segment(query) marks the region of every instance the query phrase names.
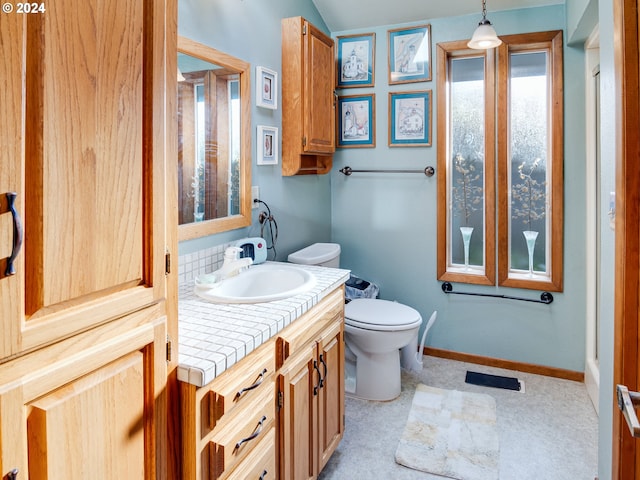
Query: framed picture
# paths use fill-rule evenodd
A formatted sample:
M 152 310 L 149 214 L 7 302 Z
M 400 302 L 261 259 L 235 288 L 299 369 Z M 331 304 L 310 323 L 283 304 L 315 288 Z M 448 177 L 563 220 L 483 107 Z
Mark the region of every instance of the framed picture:
M 431 81 L 431 25 L 427 25 L 390 30 L 388 32 L 389 84 L 396 84 L 427 81 Z
M 257 65 L 256 70 L 256 105 L 260 107 L 272 109 L 277 109 L 277 94 L 278 90 L 277 79 L 277 72 Z
M 338 36 L 336 45 L 337 53 L 337 88 L 362 87 L 374 87 L 375 33 L 362 34 L 345 36 Z
M 257 128 L 257 157 L 256 155 L 258 165 L 274 165 L 278 164 L 278 146 L 279 144 L 278 131 L 277 127 L 259 125 Z
M 375 94 L 368 94 L 366 95 L 355 95 L 338 97 L 338 139 L 337 146 L 342 148 L 357 147 L 375 147 Z
M 432 90 L 406 92 L 389 93 L 389 147 L 415 146 L 431 146 L 432 114 Z

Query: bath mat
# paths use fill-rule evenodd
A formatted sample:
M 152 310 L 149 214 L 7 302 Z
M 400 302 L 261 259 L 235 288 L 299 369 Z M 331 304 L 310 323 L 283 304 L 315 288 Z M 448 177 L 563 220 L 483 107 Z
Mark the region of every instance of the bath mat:
M 511 390 L 520 391 L 522 387 L 520 382 L 517 378 L 493 375 L 475 372 L 467 371 L 465 381 L 467 383 L 477 385 Z
M 419 384 L 416 390 L 407 422 L 395 454 L 395 459 L 397 463 L 413 469 L 458 480 L 497 480 L 499 476 L 499 444 L 496 423 L 496 403 L 494 398 L 486 394 L 482 394 L 440 389 Z

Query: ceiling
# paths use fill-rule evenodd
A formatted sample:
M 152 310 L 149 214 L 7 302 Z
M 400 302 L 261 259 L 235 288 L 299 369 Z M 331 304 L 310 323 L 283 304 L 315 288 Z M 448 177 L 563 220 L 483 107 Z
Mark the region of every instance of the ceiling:
M 331 32 L 338 32 L 387 25 L 399 24 L 445 17 L 475 14 L 481 19 L 482 5 L 482 0 L 336 0 L 312 0 Z M 487 17 L 491 20 L 491 12 L 558 4 L 564 4 L 566 0 L 487 0 Z

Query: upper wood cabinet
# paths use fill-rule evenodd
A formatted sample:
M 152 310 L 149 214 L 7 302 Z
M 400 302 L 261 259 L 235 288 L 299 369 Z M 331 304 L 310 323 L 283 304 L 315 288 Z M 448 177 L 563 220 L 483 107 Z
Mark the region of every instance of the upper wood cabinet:
M 4 79 L 0 95 L 0 309 L 0 361 L 53 342 L 161 301 L 165 294 L 165 236 L 164 185 L 166 124 L 165 119 L 165 15 L 169 2 L 114 0 L 106 4 L 97 0 L 58 0 L 43 14 L 22 15 L 10 14 L 0 15 L 0 78 Z M 8 259 L 16 252 L 21 235 L 24 243 L 15 260 L 15 275 L 6 275 Z M 15 215 L 9 211 L 7 192 L 16 192 Z
M 282 19 L 282 174 L 286 176 L 305 174 L 324 174 L 330 171 L 335 150 L 335 110 L 336 106 L 334 44 L 333 40 L 301 16 Z

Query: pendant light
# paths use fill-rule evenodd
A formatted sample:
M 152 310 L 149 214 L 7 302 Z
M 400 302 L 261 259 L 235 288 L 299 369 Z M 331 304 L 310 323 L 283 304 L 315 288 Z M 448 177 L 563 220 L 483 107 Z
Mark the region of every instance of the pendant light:
M 471 39 L 467 44 L 469 48 L 476 49 L 490 49 L 498 46 L 503 43 L 498 37 L 490 21 L 486 17 L 486 0 L 482 0 L 482 13 L 483 17 L 481 22 L 478 25 Z

